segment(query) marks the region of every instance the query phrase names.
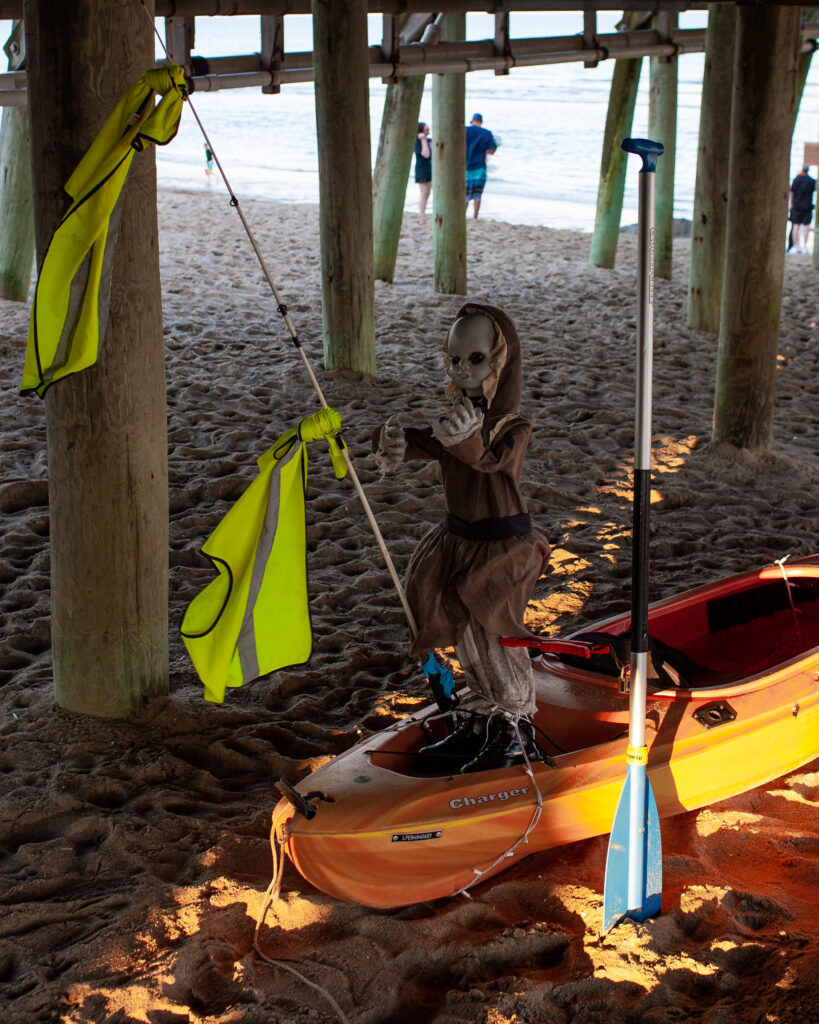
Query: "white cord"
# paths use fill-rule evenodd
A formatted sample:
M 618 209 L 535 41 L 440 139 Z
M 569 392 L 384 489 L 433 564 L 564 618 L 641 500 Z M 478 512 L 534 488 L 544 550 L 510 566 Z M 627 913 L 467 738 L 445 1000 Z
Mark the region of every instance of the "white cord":
M 790 556 L 790 552 L 780 559 L 773 562 L 779 568 L 786 586 L 786 591 L 793 615 L 795 628 L 797 633 L 797 636 L 801 638 L 801 631 L 799 627 L 798 617 L 799 611 L 794 604 L 791 592 L 792 585 L 788 579 L 785 569 L 784 564 Z
M 524 758 L 524 771 L 529 777 L 536 794 L 536 802 L 529 824 L 519 838 L 505 851 L 490 864 L 483 869 L 473 868 L 473 879 L 466 885 L 452 894 L 472 898 L 468 890 L 478 883 L 484 875 L 489 873 L 507 858 L 512 857 L 521 844 L 528 844 L 528 837 L 539 822 L 543 808 L 543 801 L 542 794 L 536 782 L 526 747 L 520 729 L 520 721 L 522 716 L 518 713 L 513 713 L 494 703 L 489 721 L 498 714 L 507 719 L 513 727 Z
M 259 936 L 272 903 L 279 901 L 285 855 L 283 845 L 279 851 L 279 841 L 274 827 L 271 831 L 271 848 L 273 863 L 273 869 L 271 882 L 265 894 L 265 898 L 258 917 L 253 939 L 253 948 L 259 957 L 269 965 L 282 969 L 292 974 L 305 984 L 319 993 L 327 1000 L 343 1024 L 351 1023 L 331 994 L 324 988 L 306 977 L 296 969 L 285 962 L 271 958 L 263 953 L 259 945 Z

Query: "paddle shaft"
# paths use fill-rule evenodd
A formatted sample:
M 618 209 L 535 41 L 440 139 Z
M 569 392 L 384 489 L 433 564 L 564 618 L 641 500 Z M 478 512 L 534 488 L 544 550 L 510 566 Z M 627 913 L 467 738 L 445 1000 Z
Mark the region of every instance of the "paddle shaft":
M 630 847 L 628 885 L 628 909 L 642 907 L 644 888 L 644 855 L 646 820 L 645 718 L 647 694 L 649 530 L 651 475 L 653 340 L 655 171 L 644 164 L 639 176 L 638 199 L 638 290 L 634 477 L 633 486 L 632 598 L 629 740 L 631 766 L 629 816 Z
M 630 743 L 636 747 L 643 747 L 645 739 L 645 717 L 648 641 L 648 605 L 649 527 L 651 479 L 652 387 L 653 361 L 654 219 L 655 175 L 653 171 L 642 170 L 639 175 L 638 276 L 638 296 L 635 432 L 633 496 L 632 591 L 630 706 Z
M 631 655 L 629 686 L 629 737 L 626 780 L 620 795 L 609 840 L 604 891 L 603 934 L 627 916 L 641 921 L 661 911 L 662 867 L 661 840 L 656 802 L 648 779 L 645 728 L 649 647 L 648 620 L 649 525 L 651 478 L 654 264 L 654 216 L 656 160 L 663 152 L 663 144 L 646 139 L 624 139 L 621 149 L 640 156 L 643 162 L 639 178 L 636 393 L 633 498 Z

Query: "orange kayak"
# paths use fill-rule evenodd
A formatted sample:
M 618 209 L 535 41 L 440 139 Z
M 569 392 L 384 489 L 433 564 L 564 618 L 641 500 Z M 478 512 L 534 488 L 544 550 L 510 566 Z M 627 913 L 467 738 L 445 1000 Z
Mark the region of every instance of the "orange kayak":
M 543 655 L 538 663 L 536 727 L 551 763 L 533 761 L 531 775 L 523 765 L 465 775 L 432 776 L 421 773 L 415 751 L 447 734 L 438 707 L 429 707 L 366 739 L 306 777 L 295 787 L 312 818 L 295 808 L 298 798 L 280 800 L 273 813 L 273 832 L 301 875 L 319 889 L 340 899 L 385 909 L 450 896 L 507 868 L 529 854 L 609 832 L 625 776 L 628 739 L 628 696 L 619 692 L 617 677 L 566 663 L 556 655 Z M 702 807 L 754 788 L 801 766 L 819 755 L 819 555 L 736 575 L 650 605 L 649 635 L 682 654 L 697 668 L 676 687 L 649 689 L 646 720 L 649 780 L 661 818 Z M 629 613 L 587 627 L 598 633 L 625 635 L 630 627 Z

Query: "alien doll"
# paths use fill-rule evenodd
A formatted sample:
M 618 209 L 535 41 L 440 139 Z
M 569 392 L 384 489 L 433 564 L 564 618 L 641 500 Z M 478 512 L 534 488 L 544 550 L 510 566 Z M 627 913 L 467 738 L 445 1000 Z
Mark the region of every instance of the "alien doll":
M 532 719 L 535 710 L 534 677 L 527 649 L 500 647 L 499 636 L 527 639 L 532 635 L 523 623 L 525 609 L 537 579 L 547 568 L 550 551 L 547 541 L 533 526 L 518 483 L 532 424 L 518 414 L 522 385 L 520 340 L 512 320 L 499 308 L 469 302 L 460 309 L 443 346 L 453 408 L 430 428 L 403 427 L 394 416 L 373 435 L 373 448 L 383 473 L 408 460 L 436 460 L 440 463 L 446 509 L 445 520 L 422 537 L 410 560 L 406 580 L 407 599 L 418 624 L 418 634 L 412 638 L 411 653 L 417 656 L 452 644 L 473 694 L 448 737 L 419 751 L 419 767 L 431 773 L 480 771 L 506 766 L 538 755 Z

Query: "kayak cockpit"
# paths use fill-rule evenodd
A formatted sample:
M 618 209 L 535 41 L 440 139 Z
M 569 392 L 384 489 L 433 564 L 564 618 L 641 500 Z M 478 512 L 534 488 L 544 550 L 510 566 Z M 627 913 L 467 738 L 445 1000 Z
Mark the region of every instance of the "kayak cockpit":
M 811 561 L 786 568 L 771 567 L 693 590 L 650 606 L 648 630 L 657 652 L 651 652 L 655 665 L 668 658 L 668 674 L 660 670 L 660 678 L 649 679 L 649 688 L 658 696 L 666 690 L 701 690 L 751 683 L 799 659 L 819 653 L 819 563 Z M 622 616 L 597 625 L 595 634 L 575 634 L 626 638 L 630 628 L 630 617 Z M 598 659 L 593 666 L 595 673 L 616 677 L 621 672 L 616 659 Z M 543 657 L 550 670 L 560 672 L 560 663 L 572 660 Z

